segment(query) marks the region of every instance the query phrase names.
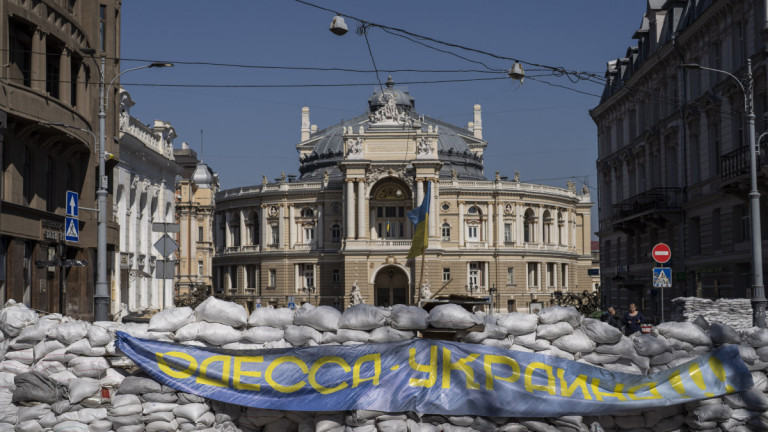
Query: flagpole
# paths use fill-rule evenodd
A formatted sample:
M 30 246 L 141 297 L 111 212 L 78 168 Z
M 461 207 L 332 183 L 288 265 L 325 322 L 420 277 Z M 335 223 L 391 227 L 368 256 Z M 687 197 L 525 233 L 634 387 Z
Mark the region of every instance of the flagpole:
M 426 246 L 422 244 L 422 259 L 419 282 L 418 289 L 420 290 L 422 286 L 423 282 L 424 268 L 425 264 Z M 424 221 L 425 223 L 424 235 L 425 243 L 428 238 L 429 232 L 429 219 L 428 214 Z

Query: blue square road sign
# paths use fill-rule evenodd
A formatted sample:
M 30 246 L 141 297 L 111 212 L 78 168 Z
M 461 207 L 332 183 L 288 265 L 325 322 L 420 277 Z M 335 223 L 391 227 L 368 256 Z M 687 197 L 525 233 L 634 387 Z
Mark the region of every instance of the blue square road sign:
M 66 216 L 74 217 L 75 218 L 79 217 L 79 193 L 71 191 L 66 191 Z
M 78 219 L 73 217 L 65 217 L 65 240 L 69 242 L 79 242 L 79 226 Z

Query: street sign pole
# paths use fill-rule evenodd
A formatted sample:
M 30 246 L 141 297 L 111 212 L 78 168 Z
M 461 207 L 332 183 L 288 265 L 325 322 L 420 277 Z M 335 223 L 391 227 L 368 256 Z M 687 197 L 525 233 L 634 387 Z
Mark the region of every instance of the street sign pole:
M 163 280 L 162 296 L 163 302 L 163 310 L 168 306 L 169 291 L 167 287 L 167 279 L 174 279 L 174 269 L 172 266 L 173 260 L 169 260 L 168 256 L 174 254 L 178 248 L 178 244 L 167 234 L 170 232 L 179 233 L 179 224 L 168 222 L 157 222 L 152 224 L 152 231 L 155 232 L 163 233 L 160 239 L 153 246 L 161 253 L 162 257 L 155 270 L 155 276 Z
M 663 243 L 657 243 L 653 248 L 651 253 L 652 257 L 655 261 L 659 263 L 662 269 L 664 268 L 664 264 L 668 262 L 671 258 L 671 248 L 667 245 Z M 660 300 L 661 318 L 661 322 L 664 322 L 664 291 L 665 285 L 659 286 L 660 290 Z M 671 277 L 669 282 L 671 287 Z M 665 273 L 663 269 L 661 273 Z

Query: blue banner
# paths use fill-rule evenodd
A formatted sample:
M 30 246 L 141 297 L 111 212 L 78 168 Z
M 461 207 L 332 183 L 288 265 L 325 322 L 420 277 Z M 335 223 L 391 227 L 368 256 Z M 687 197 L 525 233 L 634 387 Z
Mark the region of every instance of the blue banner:
M 363 409 L 390 412 L 508 417 L 557 417 L 565 415 L 604 415 L 690 402 L 745 390 L 753 386 L 751 375 L 739 354 L 738 346 L 726 346 L 669 370 L 651 375 L 638 375 L 612 372 L 602 368 L 541 354 L 513 351 L 482 345 L 423 339 L 394 343 L 237 351 L 196 347 L 135 338 L 118 331 L 117 347 L 157 381 L 174 389 L 233 404 L 267 409 L 301 411 L 339 411 Z

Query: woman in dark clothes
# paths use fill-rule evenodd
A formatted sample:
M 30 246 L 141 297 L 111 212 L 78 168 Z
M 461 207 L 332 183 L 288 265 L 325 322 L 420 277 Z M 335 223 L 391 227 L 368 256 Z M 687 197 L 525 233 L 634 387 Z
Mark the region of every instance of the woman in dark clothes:
M 626 313 L 624 317 L 625 329 L 625 334 L 628 336 L 632 334 L 641 330 L 641 325 L 644 320 L 643 314 L 636 310 L 636 305 L 633 303 L 629 305 L 629 312 Z

